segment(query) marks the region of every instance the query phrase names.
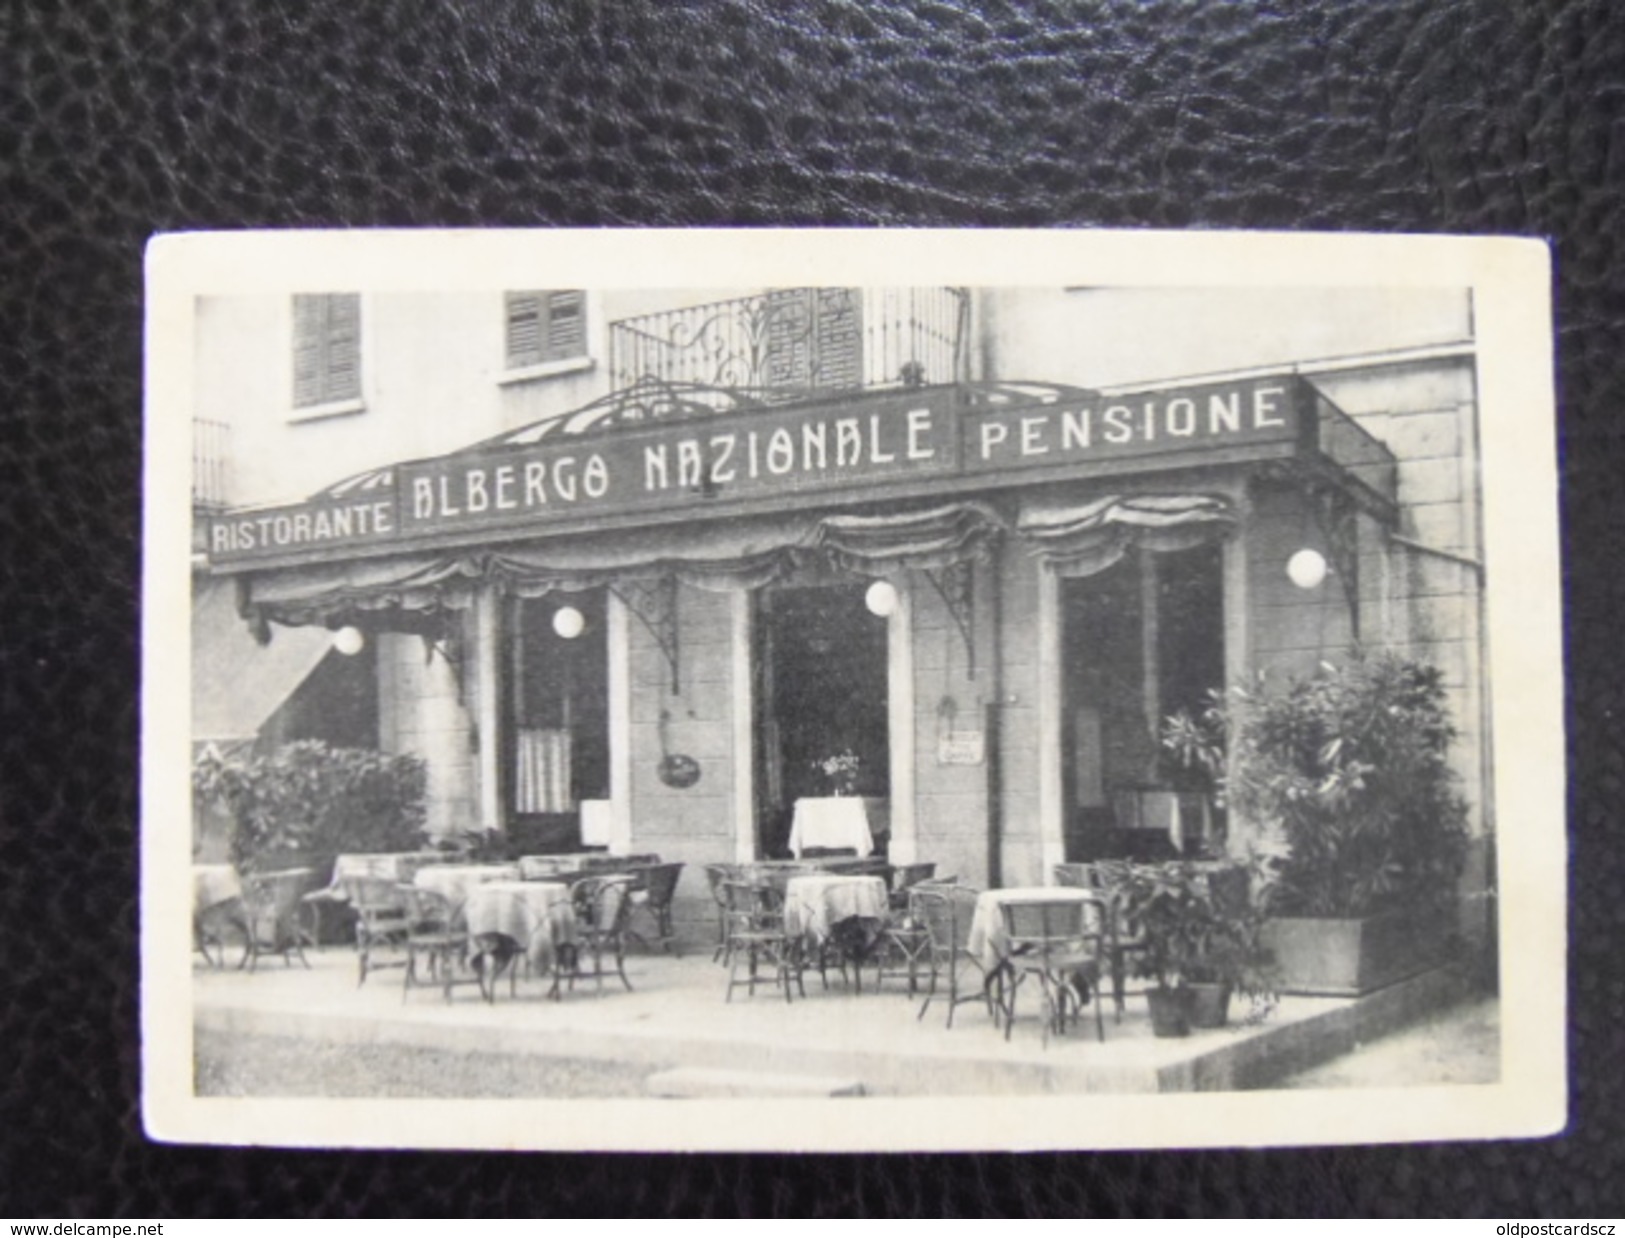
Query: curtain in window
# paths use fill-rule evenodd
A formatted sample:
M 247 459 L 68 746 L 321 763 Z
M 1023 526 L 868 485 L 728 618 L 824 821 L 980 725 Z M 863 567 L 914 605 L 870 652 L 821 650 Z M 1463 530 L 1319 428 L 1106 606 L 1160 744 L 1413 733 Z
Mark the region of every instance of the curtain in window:
M 515 800 L 514 809 L 520 813 L 566 813 L 574 810 L 571 773 L 572 736 L 570 730 L 562 728 L 522 728 L 517 731 Z

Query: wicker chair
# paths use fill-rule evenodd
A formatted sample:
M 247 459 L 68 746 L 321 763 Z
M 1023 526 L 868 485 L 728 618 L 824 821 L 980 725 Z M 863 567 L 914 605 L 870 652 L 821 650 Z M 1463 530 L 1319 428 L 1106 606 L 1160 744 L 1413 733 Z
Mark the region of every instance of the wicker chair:
M 925 928 L 928 939 L 929 988 L 917 1017 L 921 1020 L 938 994 L 939 983 L 946 982 L 948 1011 L 947 1026 L 951 1028 L 956 1007 L 967 1002 L 984 1000 L 991 1017 L 997 1018 L 997 1012 L 987 988 L 987 978 L 979 960 L 968 949 L 969 933 L 979 891 L 969 886 L 938 884 L 918 884 L 910 892 L 910 915 Z M 974 989 L 961 993 L 960 976 L 967 963 L 976 980 Z
M 638 885 L 638 877 L 630 873 L 613 873 L 584 879 L 571 886 L 577 926 L 577 942 L 572 966 L 567 970 L 556 966 L 550 996 L 558 998 L 560 979 L 566 980 L 572 992 L 577 979 L 595 979 L 598 993 L 602 994 L 604 976 L 611 974 L 617 975 L 628 992 L 632 987 L 624 969 L 627 928 L 633 908 L 632 896 Z
M 1062 863 L 1055 865 L 1053 872 L 1056 886 L 1090 890 L 1102 896 L 1108 906 L 1106 962 L 1112 982 L 1115 1018 L 1120 1024 L 1126 1005 L 1126 982 L 1130 958 L 1145 948 L 1144 935 L 1128 922 L 1122 911 L 1120 898 L 1111 875 L 1111 865 L 1084 863 Z
M 408 930 L 405 938 L 406 958 L 402 997 L 403 1003 L 412 989 L 419 987 L 439 987 L 448 1002 L 455 986 L 475 984 L 486 1002 L 494 1000 L 494 977 L 487 965 L 487 956 L 471 952 L 467 929 L 450 900 L 437 891 L 402 885 L 401 890 L 407 904 Z
M 362 986 L 371 972 L 406 965 L 406 942 L 409 926 L 409 910 L 404 888 L 392 879 L 376 876 L 346 877 L 341 884 L 350 905 L 356 915 L 355 935 L 358 957 L 358 987 Z
M 245 883 L 243 899 L 247 932 L 244 963 L 249 971 L 255 970 L 260 955 L 280 955 L 288 967 L 295 955 L 308 970 L 310 965 L 302 947 L 308 943 L 314 945 L 314 937 L 308 926 L 301 922 L 302 896 L 310 884 L 314 872 L 309 867 L 250 876 Z
M 654 934 L 652 941 L 659 944 L 668 953 L 678 954 L 672 919 L 672 906 L 676 887 L 684 865 L 680 861 L 654 865 L 637 871 L 638 887 L 633 894 L 631 914 L 634 922 L 640 914 L 653 922 Z M 629 927 L 628 935 L 646 948 L 652 942 Z
M 782 988 L 787 1003 L 792 1000 L 791 981 L 805 998 L 798 944 L 790 939 L 785 930 L 783 894 L 771 885 L 726 880 L 720 885 L 725 929 L 724 959 L 729 969 L 725 1001 L 730 1001 L 735 988 L 743 986 L 753 997 L 756 984 L 769 982 L 760 972 L 764 964 L 772 970 L 771 982 Z M 748 966 L 746 976 L 741 979 L 738 973 L 742 961 Z
M 1099 993 L 1101 966 L 1110 934 L 1106 903 L 1058 900 L 1012 902 L 1001 905 L 1005 930 L 1004 968 L 1007 973 L 1002 1016 L 1008 1041 L 1015 1020 L 1017 999 L 1023 982 L 1030 977 L 1038 981 L 1044 1004 L 1043 1034 L 1046 1047 L 1051 1033 L 1065 1033 L 1069 1012 L 1075 1020 L 1087 995 L 1084 984 L 1093 990 L 1098 1040 L 1105 1040 Z

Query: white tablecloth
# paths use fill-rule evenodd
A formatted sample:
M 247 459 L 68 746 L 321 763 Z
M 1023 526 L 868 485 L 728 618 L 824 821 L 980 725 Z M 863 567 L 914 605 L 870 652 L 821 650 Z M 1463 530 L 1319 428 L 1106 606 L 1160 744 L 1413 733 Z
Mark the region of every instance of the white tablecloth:
M 500 934 L 512 940 L 523 949 L 537 970 L 551 969 L 559 945 L 576 943 L 577 935 L 569 885 L 551 882 L 497 880 L 473 887 L 465 907 L 465 917 L 470 935 Z
M 828 939 L 835 924 L 854 918 L 879 924 L 886 918 L 888 911 L 888 895 L 885 880 L 876 876 L 817 874 L 792 877 L 786 884 L 785 919 L 786 933 L 792 937 L 801 936 L 818 943 Z
M 520 881 L 518 865 L 504 864 L 500 865 L 446 865 L 425 867 L 418 871 L 413 882 L 417 887 L 441 894 L 455 909 L 464 907 L 475 888 L 489 881 Z
M 1099 916 L 1104 916 L 1104 904 L 1100 895 L 1092 891 L 1065 887 L 1018 887 L 985 891 L 978 896 L 966 948 L 980 963 L 985 971 L 992 971 L 1006 956 L 1007 939 L 1002 908 L 1009 903 L 1028 902 L 1085 903 L 1100 909 Z
M 838 848 L 853 848 L 858 856 L 868 856 L 874 851 L 874 845 L 864 800 L 856 796 L 841 797 L 802 798 L 796 801 L 789 842 L 792 854 L 799 858 L 804 849 L 811 847 Z
M 209 865 L 193 865 L 193 911 L 194 915 L 225 902 L 241 897 L 243 890 L 240 877 L 235 867 L 229 864 L 213 864 Z

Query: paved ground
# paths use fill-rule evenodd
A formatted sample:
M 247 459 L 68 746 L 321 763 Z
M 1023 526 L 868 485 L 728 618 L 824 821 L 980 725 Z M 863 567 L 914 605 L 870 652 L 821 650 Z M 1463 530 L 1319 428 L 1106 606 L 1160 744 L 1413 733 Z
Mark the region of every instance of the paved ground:
M 1308 1020 L 1347 1010 L 1348 1002 L 1289 998 L 1262 1027 L 1235 1026 L 1177 1042 L 1153 1039 L 1140 1001 L 1132 1000 L 1122 1022 L 1109 1017 L 1106 1043 L 1098 1044 L 1088 1028 L 1046 1048 L 1031 1011 L 1008 1042 L 971 1006 L 950 1031 L 937 1016 L 916 1020 L 917 1004 L 897 989 L 855 996 L 836 985 L 826 992 L 814 981 L 806 999 L 788 1005 L 768 993 L 723 1004 L 719 990 L 722 973 L 706 956 L 630 960 L 635 992 L 579 993 L 561 1002 L 546 1001 L 536 980 L 488 1007 L 470 992 L 447 1004 L 431 991 L 402 1001 L 396 972 L 357 989 L 349 954 L 333 950 L 314 957 L 312 970 L 273 968 L 256 973 L 195 971 L 197 1094 L 474 1097 L 642 1096 L 647 1076 L 677 1066 L 735 1067 L 838 1075 L 862 1080 L 876 1095 L 1157 1091 L 1159 1075 L 1194 1057 L 1245 1054 Z M 1496 1004 L 1477 1000 L 1291 1077 L 1288 1087 L 1315 1088 L 1481 1081 L 1494 1078 L 1499 1058 Z
M 1283 1088 L 1315 1089 L 1494 1083 L 1500 1076 L 1499 1002 L 1492 998 L 1483 998 L 1448 1009 L 1424 1021 L 1361 1046 L 1353 1052 L 1321 1066 L 1295 1074 L 1277 1085 Z
M 237 1036 L 201 1028 L 196 1032 L 197 1094 L 215 1096 L 320 1096 L 354 1098 L 411 1097 L 444 1098 L 542 1098 L 644 1097 L 647 1064 L 441 1050 L 394 1044 L 332 1045 L 311 1038 L 261 1035 Z

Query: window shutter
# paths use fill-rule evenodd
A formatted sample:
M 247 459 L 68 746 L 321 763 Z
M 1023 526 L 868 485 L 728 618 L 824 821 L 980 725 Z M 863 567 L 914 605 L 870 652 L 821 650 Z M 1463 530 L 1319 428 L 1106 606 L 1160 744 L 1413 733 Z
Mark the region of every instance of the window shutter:
M 300 294 L 293 297 L 294 357 L 294 406 L 305 407 L 361 397 L 360 351 L 360 294 Z
M 507 366 L 511 369 L 539 364 L 542 359 L 541 324 L 540 317 L 542 294 L 534 292 L 507 293 L 506 302 L 506 346 Z
M 517 369 L 586 355 L 585 298 L 582 290 L 538 291 L 506 293 L 506 352 L 508 369 Z
M 328 318 L 326 336 L 327 348 L 324 402 L 357 399 L 361 396 L 360 367 L 360 299 L 358 294 L 340 294 L 327 297 Z
M 585 355 L 585 331 L 584 294 L 579 290 L 551 292 L 548 299 L 549 322 L 546 355 L 547 360 L 561 360 Z

